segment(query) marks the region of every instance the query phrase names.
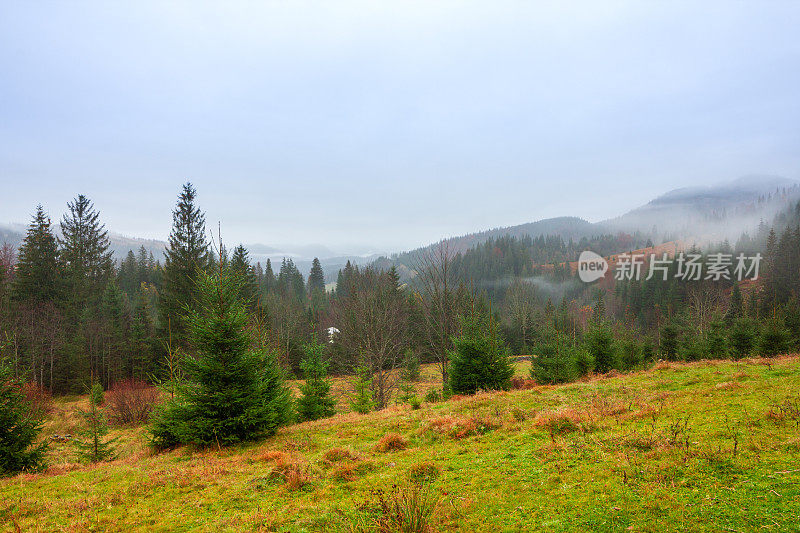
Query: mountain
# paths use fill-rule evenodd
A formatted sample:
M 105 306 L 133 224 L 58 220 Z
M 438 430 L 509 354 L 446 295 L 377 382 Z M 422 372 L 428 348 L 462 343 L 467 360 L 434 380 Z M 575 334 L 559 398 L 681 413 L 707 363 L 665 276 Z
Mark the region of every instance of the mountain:
M 443 243 L 454 253 L 463 252 L 490 239 L 506 236 L 559 236 L 566 240 L 577 240 L 603 235 L 642 232 L 656 242 L 679 240 L 701 243 L 736 239 L 744 232 L 754 232 L 761 221 L 769 222 L 790 203 L 800 199 L 800 182 L 782 177 L 770 175 L 748 175 L 734 180 L 705 187 L 680 188 L 667 192 L 644 205 L 615 218 L 593 223 L 577 217 L 557 217 L 514 226 L 502 227 L 448 239 L 388 258 L 382 258 L 375 264 L 386 267 L 395 263 L 407 275 L 414 275 L 410 268 L 418 255 Z

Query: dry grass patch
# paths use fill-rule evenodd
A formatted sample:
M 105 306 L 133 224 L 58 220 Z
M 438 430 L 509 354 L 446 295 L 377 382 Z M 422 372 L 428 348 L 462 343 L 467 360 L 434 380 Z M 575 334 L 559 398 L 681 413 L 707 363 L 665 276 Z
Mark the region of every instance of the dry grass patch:
M 332 472 L 331 477 L 336 480 L 343 482 L 350 482 L 354 481 L 359 477 L 375 469 L 375 465 L 369 461 L 348 461 L 338 465 Z
M 726 381 L 728 382 L 722 382 L 715 385 L 715 389 L 721 390 L 725 390 L 736 389 L 743 387 L 740 383 L 731 381 Z
M 440 435 L 447 435 L 455 439 L 462 439 L 467 437 L 486 433 L 502 426 L 502 422 L 493 418 L 484 416 L 458 417 L 449 415 L 430 420 L 427 427 L 424 431 Z
M 287 463 L 276 463 L 269 475 L 269 479 L 283 482 L 286 488 L 291 491 L 298 490 L 303 488 L 311 484 L 311 473 L 309 467 L 298 462 L 289 462 Z
M 571 407 L 566 407 L 555 411 L 545 412 L 537 415 L 533 422 L 534 426 L 547 430 L 553 442 L 555 442 L 555 437 L 557 436 L 579 431 L 586 431 L 591 428 L 585 424 L 585 417 L 583 413 L 576 409 Z
M 324 453 L 321 459 L 324 464 L 329 466 L 333 464 L 345 461 L 354 461 L 358 458 L 350 451 L 343 448 L 332 448 Z
M 379 441 L 375 448 L 377 451 L 381 452 L 398 451 L 406 449 L 408 445 L 407 441 L 400 435 L 396 433 L 386 433 Z

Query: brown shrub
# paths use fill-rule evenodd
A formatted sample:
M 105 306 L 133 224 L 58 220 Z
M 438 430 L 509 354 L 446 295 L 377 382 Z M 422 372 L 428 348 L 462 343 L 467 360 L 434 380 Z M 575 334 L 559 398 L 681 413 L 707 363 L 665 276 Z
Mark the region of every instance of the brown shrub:
M 365 502 L 361 509 L 369 513 L 373 525 L 370 530 L 382 532 L 428 533 L 433 531 L 433 517 L 439 502 L 439 497 L 429 484 L 413 484 L 409 487 L 401 487 L 393 486 L 389 492 L 380 489 L 372 491 L 372 501 Z M 359 523 L 351 523 L 349 529 L 361 531 L 363 526 Z
M 663 361 L 659 361 L 654 367 L 655 370 L 667 370 L 671 368 L 671 364 L 669 362 Z
M 348 461 L 337 466 L 332 473 L 332 477 L 338 481 L 347 482 L 355 481 L 361 475 L 372 470 L 374 466 L 371 462 L 361 461 Z
M 540 413 L 533 421 L 534 426 L 546 429 L 550 435 L 551 439 L 555 443 L 555 436 L 582 430 L 583 418 L 580 412 L 573 408 L 567 407 L 554 412 L 550 412 Z
M 396 433 L 388 433 L 381 438 L 376 446 L 376 450 L 380 452 L 396 451 L 405 449 L 408 445 L 406 440 L 400 435 Z
M 721 390 L 725 390 L 741 388 L 742 387 L 741 383 L 728 381 L 729 382 L 724 382 L 716 384 L 714 388 Z
M 275 465 L 269 475 L 270 480 L 282 481 L 288 490 L 297 490 L 303 488 L 311 483 L 311 477 L 309 468 L 297 462 L 282 462 Z
M 105 400 L 110 422 L 116 425 L 132 425 L 146 423 L 149 419 L 151 413 L 159 399 L 159 393 L 156 388 L 141 380 L 133 379 L 127 379 L 115 382 L 111 388 L 105 393 Z
M 51 393 L 47 389 L 40 385 L 32 382 L 22 384 L 21 389 L 23 395 L 28 403 L 28 415 L 35 419 L 42 419 L 53 411 L 53 401 Z
M 459 418 L 447 415 L 443 417 L 436 418 L 429 421 L 427 430 L 439 434 L 445 434 L 456 439 L 460 439 L 479 434 L 483 434 L 496 429 L 503 425 L 499 421 L 489 417 L 469 417 Z
M 290 455 L 285 452 L 274 450 L 268 450 L 256 456 L 256 460 L 261 461 L 268 462 L 272 462 L 276 464 L 285 464 L 289 463 L 291 459 Z

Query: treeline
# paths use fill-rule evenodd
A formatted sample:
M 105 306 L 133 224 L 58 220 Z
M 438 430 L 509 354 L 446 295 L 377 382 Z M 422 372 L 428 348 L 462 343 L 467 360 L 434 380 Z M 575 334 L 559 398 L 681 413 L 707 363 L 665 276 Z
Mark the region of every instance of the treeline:
M 315 259 L 307 280 L 290 259 L 284 259 L 275 271 L 271 262 L 252 264 L 246 249 L 240 245 L 230 250 L 221 242 L 213 242 L 206 230 L 205 216 L 197 204 L 195 188 L 184 185 L 172 214 L 172 228 L 164 258 L 157 258 L 143 249 L 132 251 L 116 266 L 109 249 L 109 239 L 99 212 L 84 195 L 70 203 L 57 233 L 46 212 L 39 205 L 18 253 L 7 245 L 3 250 L 0 277 L 0 358 L 9 362 L 14 374 L 58 394 L 83 392 L 93 379 L 106 389 L 122 379 L 160 381 L 175 373 L 177 362 L 195 350 L 189 339 L 186 318 L 197 305 L 197 281 L 199 276 L 229 266 L 243 281 L 239 296 L 247 306 L 249 326 L 290 374 L 300 376 L 307 345 L 312 339 L 327 346 L 325 358 L 332 371 L 342 373 L 361 367 L 369 369 L 378 406 L 386 406 L 397 384 L 392 371 L 410 359 L 439 363 L 446 381 L 448 354 L 459 327 L 459 316 L 483 312 L 489 305 L 455 276 L 449 256 L 433 257 L 419 278 L 428 282 L 412 291 L 401 283 L 397 271 L 348 265 L 339 272 L 336 291 L 326 291 L 321 263 Z

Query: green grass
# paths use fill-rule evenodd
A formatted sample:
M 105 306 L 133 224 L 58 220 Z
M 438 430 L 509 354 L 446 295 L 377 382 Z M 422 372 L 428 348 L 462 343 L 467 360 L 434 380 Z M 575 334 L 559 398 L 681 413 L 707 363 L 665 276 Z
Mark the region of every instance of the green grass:
M 10 531 L 84 531 L 346 531 L 364 515 L 364 502 L 374 499 L 374 490 L 409 485 L 414 472 L 438 472 L 430 488 L 438 502 L 431 518 L 435 531 L 800 531 L 800 415 L 790 401 L 800 399 L 800 358 L 786 357 L 765 364 L 764 360 L 703 362 L 683 365 L 660 365 L 652 370 L 560 386 L 465 397 L 412 410 L 403 405 L 367 415 L 344 413 L 331 419 L 292 426 L 264 442 L 220 450 L 178 450 L 154 456 L 146 447 L 143 428 L 112 431 L 121 438 L 120 457 L 113 462 L 92 466 L 73 464 L 69 444 L 56 444 L 51 451 L 52 468 L 41 474 L 25 474 L 0 481 L 0 521 Z M 68 428 L 74 401 L 60 401 L 47 431 Z M 388 433 L 398 433 L 408 444 L 403 450 L 379 452 L 376 443 Z M 300 472 L 297 484 L 273 472 Z

